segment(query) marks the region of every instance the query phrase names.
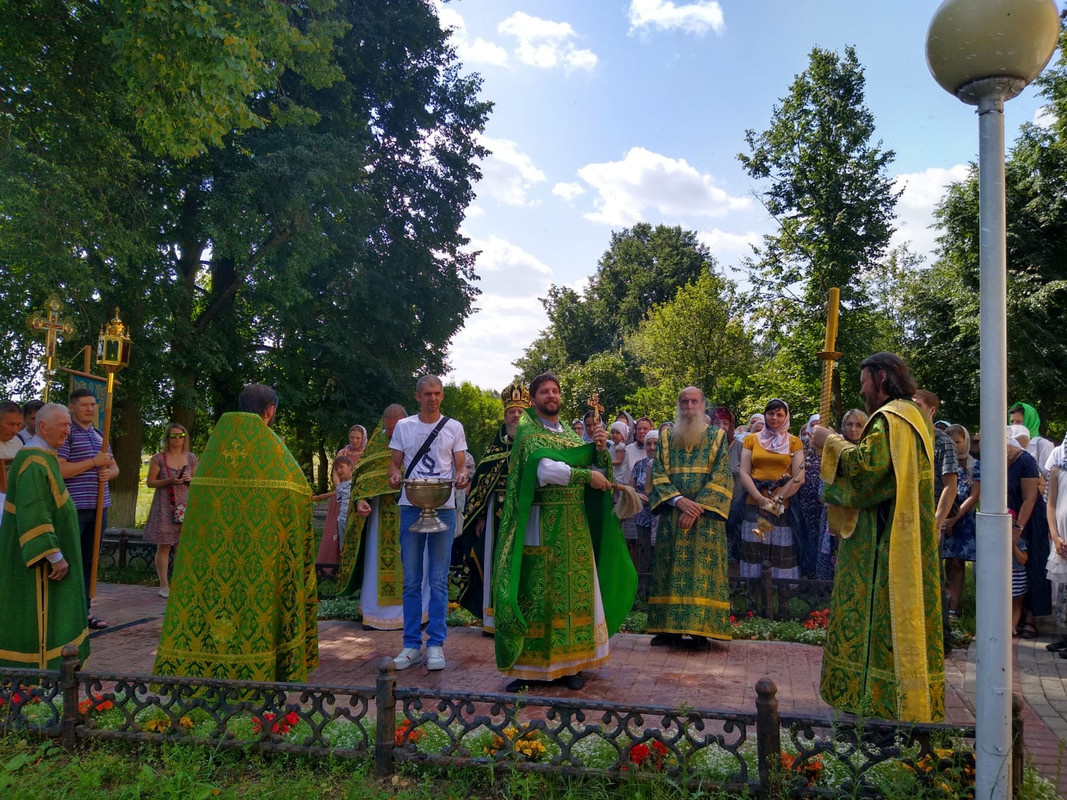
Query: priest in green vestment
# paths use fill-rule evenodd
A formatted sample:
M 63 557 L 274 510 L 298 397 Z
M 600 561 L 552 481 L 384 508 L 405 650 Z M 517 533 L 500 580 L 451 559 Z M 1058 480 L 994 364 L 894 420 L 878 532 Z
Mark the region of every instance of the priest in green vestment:
M 310 487 L 294 457 L 269 426 L 277 409 L 277 397 L 272 388 L 253 383 L 241 390 L 237 412 L 224 414 L 213 431 L 190 486 L 180 545 L 154 669 L 155 674 L 236 680 L 302 682 L 318 664 L 316 554 Z
M 529 389 L 515 382 L 500 393 L 505 417 L 494 439 L 487 447 L 478 465 L 467 496 L 462 535 L 458 537 L 454 546 L 453 564 L 459 566 L 461 578 L 461 592 L 458 598 L 459 603 L 474 616 L 482 620 L 483 633 L 493 633 L 495 629 L 491 581 L 495 534 L 500 524 L 506 490 L 510 454 L 522 412 L 531 406 Z
M 360 594 L 360 608 L 364 629 L 403 630 L 403 572 L 400 550 L 400 529 L 399 492 L 388 485 L 388 469 L 393 454 L 389 445 L 396 423 L 408 414 L 402 405 L 392 404 L 386 408 L 353 474 L 350 507 L 338 581 L 344 586 L 339 596 L 351 597 Z M 425 594 L 424 619 L 428 617 L 428 589 Z
M 3 517 L 0 523 L 0 606 L 5 617 L 0 629 L 0 668 L 59 669 L 63 647 L 74 644 L 83 665 L 89 657 L 88 627 L 77 512 L 61 476 L 56 451 L 69 436 L 71 422 L 68 410 L 60 404 L 45 404 L 37 413 L 35 435 L 19 450 L 9 468 Z
M 579 689 L 584 683 L 581 670 L 592 669 L 608 661 L 610 636 L 619 629 L 635 599 L 637 578 L 613 507 L 609 477 L 593 468 L 594 464 L 610 475 L 611 463 L 602 426 L 597 428 L 593 444 L 586 444 L 558 419 L 561 404 L 558 378 L 545 372 L 530 383 L 533 406 L 520 416 L 512 455 L 493 571 L 493 592 L 496 629 L 495 648 L 497 666 L 503 674 L 515 678 L 506 689 L 517 692 L 530 682 L 563 679 L 568 688 Z
M 824 427 L 814 427 L 812 442 L 822 449 L 821 475 L 830 531 L 840 539 L 820 687 L 823 699 L 836 708 L 862 716 L 916 722 L 943 721 L 945 702 L 939 554 L 933 494 L 933 434 L 930 422 L 910 399 L 918 388 L 902 359 L 890 353 L 878 353 L 861 362 L 861 390 L 870 416 L 859 444 L 853 444 Z
M 648 610 L 648 633 L 653 633 L 652 646 L 681 643 L 684 635 L 690 636 L 690 646 L 703 649 L 709 647 L 709 639 L 731 640 L 726 529 L 733 489 L 725 432 L 707 423 L 705 416 L 706 399 L 703 391 L 690 385 L 679 394 L 675 425 L 661 436 L 653 462 L 650 507 L 659 518 Z

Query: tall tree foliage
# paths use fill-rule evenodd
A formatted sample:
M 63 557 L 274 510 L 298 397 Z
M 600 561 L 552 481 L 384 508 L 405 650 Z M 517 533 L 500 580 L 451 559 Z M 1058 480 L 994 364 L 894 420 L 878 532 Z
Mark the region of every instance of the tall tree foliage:
M 738 156 L 748 175 L 767 184 L 761 195 L 764 205 L 777 222 L 779 231 L 765 237 L 753 267 L 762 290 L 759 316 L 766 328 L 767 359 L 785 370 L 800 364 L 800 381 L 816 393 L 820 366 L 814 354 L 820 349 L 829 288 L 840 287 L 843 306 L 838 350 L 844 351 L 843 373 L 850 376 L 874 343 L 863 312 L 870 304 L 864 275 L 885 255 L 893 231 L 892 218 L 898 195 L 886 172 L 895 155 L 872 141 L 875 132 L 874 119 L 864 102 L 864 74 L 854 48 L 846 47 L 843 55 L 816 47 L 810 53 L 808 69 L 796 76 L 788 95 L 773 108 L 771 125 L 764 132 L 746 131 L 749 153 Z
M 629 407 L 632 411 L 644 413 L 644 407 L 632 401 L 645 382 L 636 357 L 626 346 L 626 340 L 653 306 L 671 300 L 680 288 L 715 269 L 715 262 L 706 246 L 700 243 L 695 232 L 675 226 L 639 224 L 611 235 L 609 246 L 601 257 L 586 289 L 581 294 L 567 287 L 551 287 L 544 303 L 550 324 L 515 363 L 526 381 L 544 370 L 557 371 L 563 383 L 566 414 L 580 415 L 591 392 L 599 390 L 609 408 Z
M 659 390 L 659 404 L 652 410 L 658 418 L 669 418 L 673 412 L 678 391 L 685 386 L 694 385 L 702 389 L 711 402 L 736 409 L 749 392 L 754 359 L 751 336 L 746 326 L 743 306 L 733 285 L 716 273 L 704 272 L 694 281 L 679 289 L 673 299 L 654 306 L 627 342 L 639 359 L 648 387 Z
M 478 99 L 479 78 L 464 76 L 430 3 L 420 0 L 317 0 L 301 4 L 145 3 L 164 16 L 133 20 L 120 3 L 79 4 L 41 1 L 0 21 L 0 257 L 9 343 L 17 353 L 34 349 L 25 331 L 25 315 L 52 290 L 73 304 L 82 333 L 91 335 L 116 303 L 131 317 L 135 359 L 144 359 L 143 376 L 130 369 L 119 404 L 126 414 L 171 414 L 185 423 L 203 422 L 229 408 L 242 382 L 258 379 L 277 385 L 283 397 L 281 414 L 294 424 L 305 452 L 342 438 L 350 422 L 375 420 L 385 403 L 410 392 L 410 377 L 419 369 L 443 370 L 447 343 L 472 308 L 474 259 L 458 229 L 485 151 L 475 141 L 491 107 Z M 229 98 L 210 119 L 193 119 L 175 140 L 186 116 L 196 116 L 180 98 L 181 70 L 146 74 L 133 51 L 157 49 L 166 64 L 187 64 L 188 80 L 212 84 L 202 97 Z M 0 380 L 26 383 L 32 364 L 0 365 Z M 194 40 L 212 25 L 224 36 L 221 49 Z M 159 92 L 156 120 L 132 99 Z M 188 38 L 168 34 L 186 21 L 196 31 Z M 225 44 L 238 22 L 247 42 Z M 281 11 L 290 30 L 275 30 L 271 21 Z M 240 78 L 218 72 L 246 70 L 254 91 Z M 204 152 L 185 161 L 186 146 Z M 167 91 L 145 81 L 166 81 Z

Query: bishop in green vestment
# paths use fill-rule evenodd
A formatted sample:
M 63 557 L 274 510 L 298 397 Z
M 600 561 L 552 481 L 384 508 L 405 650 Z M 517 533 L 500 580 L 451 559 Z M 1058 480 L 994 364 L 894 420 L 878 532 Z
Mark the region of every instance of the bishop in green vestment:
M 8 469 L 6 498 L 0 528 L 0 606 L 5 617 L 0 629 L 0 668 L 59 669 L 63 646 L 76 645 L 83 665 L 89 656 L 87 617 L 77 512 L 61 476 L 55 451 L 69 436 L 70 418 L 66 407 L 49 403 L 37 412 L 37 433 L 19 451 Z
M 861 391 L 871 415 L 860 442 L 854 445 L 823 427 L 815 427 L 811 441 L 823 450 L 821 473 L 830 529 L 840 540 L 820 686 L 822 697 L 829 705 L 861 716 L 917 722 L 934 722 L 944 720 L 944 674 L 938 539 L 935 523 L 933 488 L 933 432 L 928 418 L 909 400 L 917 388 L 904 362 L 894 355 L 881 352 L 861 362 Z
M 668 644 L 680 640 L 683 634 L 691 635 L 694 645 L 706 647 L 708 638 L 731 640 L 726 529 L 733 489 L 725 432 L 705 422 L 705 395 L 698 387 L 687 387 L 679 395 L 675 427 L 661 436 L 653 463 L 650 508 L 659 517 L 648 612 L 648 632 L 655 634 L 652 644 Z
M 559 421 L 560 399 L 558 379 L 547 373 L 531 381 L 532 408 L 521 414 L 513 447 L 493 573 L 493 591 L 496 629 L 495 648 L 497 665 L 500 671 L 521 681 L 567 678 L 569 688 L 581 688 L 580 671 L 602 665 L 608 658 L 608 638 L 616 632 L 632 607 L 638 578 L 626 548 L 619 522 L 613 511 L 609 478 L 589 468 L 595 463 L 611 474 L 609 453 L 583 441 Z M 607 437 L 599 430 L 600 448 Z
M 255 681 L 302 682 L 318 664 L 316 554 L 310 487 L 294 457 L 269 426 L 278 402 L 270 388 L 255 384 L 244 388 L 237 406 L 252 413 L 224 413 L 213 431 L 190 486 L 181 542 L 155 664 L 155 674 Z

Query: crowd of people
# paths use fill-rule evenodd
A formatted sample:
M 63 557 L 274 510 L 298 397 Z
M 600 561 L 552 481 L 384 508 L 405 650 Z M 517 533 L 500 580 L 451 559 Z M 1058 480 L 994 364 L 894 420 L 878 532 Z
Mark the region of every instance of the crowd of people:
M 501 392 L 504 421 L 477 465 L 468 450 L 463 425 L 440 412 L 445 387 L 438 377 L 424 374 L 415 385 L 416 414 L 390 404 L 372 430 L 356 424 L 331 462 L 334 490 L 315 497 L 295 460 L 271 428 L 279 400 L 272 388 L 251 383 L 216 426 L 199 461 L 191 451 L 189 431 L 176 422 L 166 425 L 161 450 L 150 458 L 146 485 L 155 491 L 143 538 L 156 545 L 159 594 L 169 600 L 157 655 L 156 673 L 254 680 L 304 680 L 317 663 L 316 564 L 333 566 L 342 595 L 358 596 L 364 628 L 402 632 L 395 668 L 444 669 L 450 567 L 463 575 L 461 603 L 481 620 L 511 692 L 548 680 L 579 690 L 588 671 L 609 661 L 611 640 L 639 594 L 647 603 L 651 645 L 703 649 L 730 638 L 729 578 L 758 579 L 768 563 L 776 581 L 833 580 L 830 623 L 823 659 L 822 695 L 837 708 L 891 718 L 932 721 L 943 717 L 945 631 L 960 612 L 967 562 L 976 559 L 976 511 L 981 503 L 980 436 L 939 417 L 938 397 L 916 385 L 901 359 L 881 352 L 863 362 L 860 378 L 866 410 L 848 409 L 836 434 L 814 414 L 795 424 L 789 404 L 776 397 L 740 425 L 731 409 L 711 404 L 698 386 L 680 390 L 674 419 L 661 423 L 621 411 L 609 422 L 596 406 L 568 426 L 561 421 L 561 382 L 549 372 Z M 0 546 L 7 571 L 0 598 L 18 610 L 2 639 L 0 665 L 54 666 L 63 644 L 75 643 L 88 655 L 88 631 L 108 626 L 90 611 L 95 522 L 110 506 L 108 485 L 119 471 L 98 430 L 93 393 L 79 389 L 66 405 L 0 403 L 0 459 L 4 459 Z M 1009 509 L 1012 516 L 1012 621 L 1014 636 L 1034 638 L 1037 618 L 1051 614 L 1067 625 L 1067 501 L 1059 496 L 1067 449 L 1042 438 L 1037 410 L 1020 402 L 1010 408 L 1006 434 Z M 414 481 L 450 484 L 435 514 L 443 533 L 426 530 L 408 493 Z M 311 502 L 328 501 L 326 526 L 316 549 Z M 1047 647 L 1067 657 L 1067 631 Z M 637 498 L 635 512 L 620 513 L 626 494 Z M 894 652 L 913 653 L 905 665 Z

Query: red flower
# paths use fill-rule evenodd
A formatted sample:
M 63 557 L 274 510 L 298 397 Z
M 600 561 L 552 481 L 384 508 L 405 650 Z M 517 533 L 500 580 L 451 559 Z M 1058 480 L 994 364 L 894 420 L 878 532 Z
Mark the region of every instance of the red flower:
M 631 747 L 629 754 L 629 760 L 638 766 L 641 766 L 644 761 L 648 759 L 650 752 L 649 748 L 646 744 L 642 743 Z

